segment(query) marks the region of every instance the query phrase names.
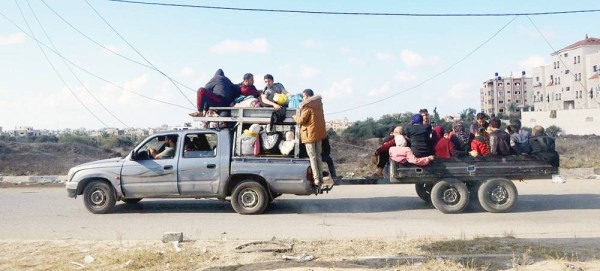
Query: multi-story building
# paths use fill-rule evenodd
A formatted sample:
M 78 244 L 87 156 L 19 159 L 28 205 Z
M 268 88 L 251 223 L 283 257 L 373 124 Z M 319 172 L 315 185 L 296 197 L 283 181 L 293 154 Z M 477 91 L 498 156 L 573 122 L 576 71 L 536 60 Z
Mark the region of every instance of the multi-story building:
M 327 130 L 332 129 L 335 131 L 341 131 L 346 129 L 349 127 L 350 123 L 347 118 L 343 118 L 345 119 L 341 119 L 327 120 L 326 123 L 326 128 Z
M 534 85 L 534 105 L 536 111 L 543 111 L 596 108 L 600 108 L 600 39 L 596 38 L 591 38 L 586 35 L 585 39 L 570 45 L 551 54 L 552 58 L 552 64 L 535 68 L 533 69 Z
M 525 72 L 523 71 L 520 78 L 511 77 L 500 77 L 496 72 L 494 78 L 484 81 L 483 86 L 480 90 L 480 99 L 482 112 L 489 114 L 507 114 L 511 110 L 517 112 L 529 109 L 533 104 L 531 89 L 532 81 L 532 77 L 525 77 Z

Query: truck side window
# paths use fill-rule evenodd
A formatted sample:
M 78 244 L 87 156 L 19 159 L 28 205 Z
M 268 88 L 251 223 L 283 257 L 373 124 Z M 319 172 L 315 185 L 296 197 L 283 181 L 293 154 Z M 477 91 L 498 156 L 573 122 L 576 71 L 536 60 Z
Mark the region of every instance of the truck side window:
M 185 158 L 193 158 L 212 157 L 216 157 L 216 152 L 217 138 L 216 134 L 210 133 L 200 133 L 196 134 L 188 134 L 185 141 L 187 142 L 184 147 L 183 156 Z

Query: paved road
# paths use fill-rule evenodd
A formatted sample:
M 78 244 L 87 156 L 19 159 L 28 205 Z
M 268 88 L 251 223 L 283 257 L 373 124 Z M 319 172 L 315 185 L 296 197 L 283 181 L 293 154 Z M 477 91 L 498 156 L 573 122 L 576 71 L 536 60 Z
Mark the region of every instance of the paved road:
M 555 184 L 547 180 L 538 180 L 525 183 L 516 183 L 520 196 L 516 207 L 511 213 L 495 214 L 485 212 L 474 201 L 463 214 L 444 215 L 416 197 L 413 185 L 360 185 L 338 186 L 329 195 L 309 196 L 283 196 L 275 201 L 263 215 L 245 216 L 236 214 L 228 203 L 214 200 L 144 200 L 136 205 L 118 204 L 115 213 L 103 215 L 95 215 L 88 212 L 83 205 L 81 197 L 75 199 L 67 198 L 65 188 L 25 187 L 0 189 L 0 239 L 59 239 L 70 238 L 86 240 L 131 240 L 160 239 L 164 231 L 182 231 L 188 239 L 267 239 L 272 238 L 333 239 L 370 237 L 411 237 L 432 236 L 439 237 L 512 236 L 526 238 L 600 237 L 600 180 L 569 180 L 563 184 Z

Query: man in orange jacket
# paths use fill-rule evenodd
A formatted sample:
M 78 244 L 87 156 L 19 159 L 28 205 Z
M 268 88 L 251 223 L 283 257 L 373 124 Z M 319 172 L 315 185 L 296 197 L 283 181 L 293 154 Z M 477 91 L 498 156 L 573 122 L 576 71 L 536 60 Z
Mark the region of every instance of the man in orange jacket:
M 300 115 L 294 115 L 293 118 L 300 126 L 300 142 L 305 144 L 310 161 L 313 176 L 315 185 L 319 186 L 323 181 L 323 171 L 321 154 L 322 152 L 322 140 L 326 138 L 327 136 L 325 124 L 322 99 L 320 95 L 314 95 L 314 92 L 310 89 L 305 89 L 302 93 L 303 97 L 303 101 L 300 105 Z

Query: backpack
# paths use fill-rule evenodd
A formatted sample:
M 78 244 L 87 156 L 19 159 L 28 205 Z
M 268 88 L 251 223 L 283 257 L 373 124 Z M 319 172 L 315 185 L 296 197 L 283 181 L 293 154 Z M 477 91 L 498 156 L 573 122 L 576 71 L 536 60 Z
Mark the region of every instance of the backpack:
M 262 151 L 261 153 L 270 154 L 280 154 L 278 147 L 281 141 L 283 136 L 282 136 L 281 132 L 272 132 L 268 133 L 262 133 L 260 136 Z

